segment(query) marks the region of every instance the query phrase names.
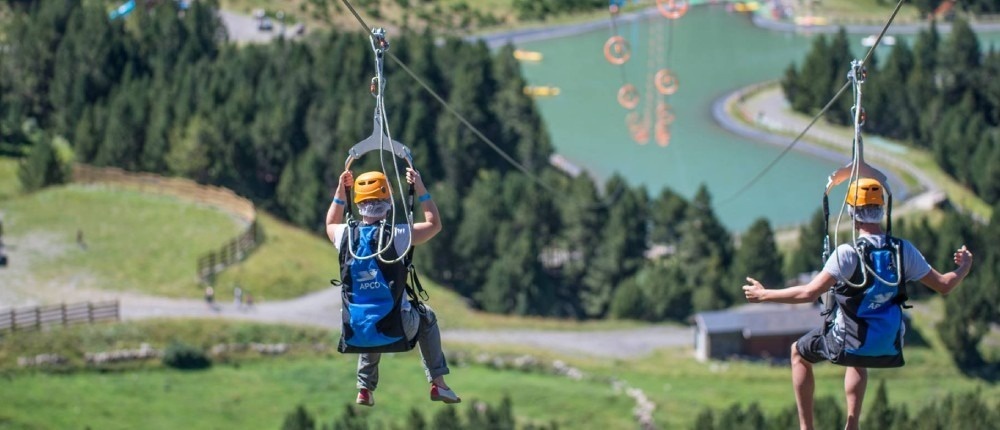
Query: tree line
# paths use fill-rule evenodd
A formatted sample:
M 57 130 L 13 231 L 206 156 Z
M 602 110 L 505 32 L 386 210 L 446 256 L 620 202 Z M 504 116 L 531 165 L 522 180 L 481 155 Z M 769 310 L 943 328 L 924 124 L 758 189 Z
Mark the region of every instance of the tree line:
M 356 33 L 318 33 L 302 42 L 279 39 L 269 45 L 231 45 L 210 1 L 193 2 L 181 17 L 172 2 L 143 5 L 125 20 L 108 21 L 105 11 L 86 2 L 52 0 L 19 6 L 3 32 L 7 47 L 0 52 L 0 138 L 4 153 L 25 157 L 20 175 L 29 189 L 66 181 L 68 161 L 189 177 L 201 182 L 225 186 L 253 200 L 257 206 L 318 234 L 348 148 L 372 133 L 374 101 L 368 90 L 375 63 L 367 37 Z M 571 177 L 550 167 L 551 143 L 534 102 L 522 92 L 525 82 L 510 46 L 492 53 L 484 44 L 405 31 L 390 36 L 391 50 L 436 92 L 531 174 L 522 173 L 490 149 L 390 60 L 386 65 L 388 122 L 394 138 L 409 146 L 442 212 L 445 231 L 416 251 L 416 265 L 430 277 L 455 289 L 477 307 L 491 312 L 582 318 L 684 319 L 694 311 L 723 308 L 740 299 L 729 274 L 734 265 L 764 279 L 779 279 L 782 269 L 767 221 L 759 221 L 748 237 L 760 236 L 760 247 L 742 255 L 712 209 L 710 193 L 704 188 L 690 201 L 667 189 L 652 198 L 645 188 L 633 186 L 617 174 L 600 185 L 587 176 Z M 378 169 L 378 156 L 369 154 L 354 170 Z
M 988 429 L 997 428 L 1000 417 L 1000 405 L 991 403 L 978 391 L 962 393 L 949 393 L 942 398 L 912 410 L 905 404 L 890 404 L 884 381 L 880 381 L 875 397 L 861 418 L 861 428 L 893 430 L 898 429 L 929 430 L 962 429 Z M 735 404 L 724 410 L 703 409 L 692 428 L 698 430 L 731 429 L 735 430 L 788 429 L 798 427 L 798 414 L 794 405 L 774 414 L 764 414 L 757 403 L 753 402 L 748 405 Z M 816 428 L 843 428 L 845 424 L 845 414 L 839 402 L 832 397 L 827 396 L 816 399 L 814 416 Z
M 868 117 L 862 132 L 901 140 L 909 145 L 929 150 L 944 170 L 991 205 L 1000 201 L 1000 79 L 1000 54 L 992 47 L 984 51 L 973 29 L 964 20 L 956 20 L 949 35 L 943 38 L 934 26 L 918 34 L 912 46 L 905 42 L 896 43 L 883 61 L 877 51 L 867 65 L 868 72 L 862 103 Z M 810 114 L 817 112 L 843 84 L 852 57 L 845 30 L 830 38 L 818 36 L 800 68 L 794 63 L 787 68 L 781 83 L 789 102 L 795 110 Z M 842 125 L 854 123 L 851 111 L 853 99 L 848 92 L 831 107 L 826 119 L 832 123 Z
M 539 425 L 531 423 L 518 424 L 513 411 L 513 402 L 508 396 L 504 396 L 499 405 L 491 405 L 483 402 L 471 401 L 464 412 L 458 412 L 459 408 L 451 407 L 438 409 L 435 413 L 426 414 L 417 408 L 411 408 L 404 422 L 397 426 L 392 424 L 389 428 L 418 430 L 433 429 L 447 430 L 480 429 L 507 430 L 557 430 L 559 425 L 552 423 Z M 366 430 L 372 428 L 385 428 L 380 425 L 372 425 L 368 417 L 352 405 L 346 405 L 342 414 L 327 425 L 318 419 L 300 405 L 286 415 L 280 430 Z

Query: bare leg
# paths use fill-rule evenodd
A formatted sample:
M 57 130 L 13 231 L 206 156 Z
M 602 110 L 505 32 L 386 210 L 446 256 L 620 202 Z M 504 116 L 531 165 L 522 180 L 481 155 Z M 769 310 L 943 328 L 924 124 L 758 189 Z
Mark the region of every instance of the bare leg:
M 800 427 L 801 430 L 813 430 L 814 426 L 814 419 L 813 415 L 814 405 L 814 389 L 815 385 L 812 364 L 805 360 L 797 351 L 797 342 L 792 344 L 791 351 L 792 381 L 798 410 Z
M 850 430 L 858 430 L 863 400 L 865 394 L 867 383 L 867 369 L 858 367 L 848 367 L 845 373 L 845 389 L 847 413 L 848 413 L 847 422 L 845 429 Z

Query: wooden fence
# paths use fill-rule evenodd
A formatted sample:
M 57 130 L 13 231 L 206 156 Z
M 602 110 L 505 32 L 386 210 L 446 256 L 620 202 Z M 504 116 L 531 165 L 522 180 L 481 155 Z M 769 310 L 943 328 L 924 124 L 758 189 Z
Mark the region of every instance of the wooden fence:
M 118 300 L 113 301 L 80 303 L 72 304 L 51 305 L 0 310 L 0 331 L 36 330 L 43 327 L 58 325 L 65 325 L 85 323 L 91 323 L 99 321 L 120 321 L 120 304 Z
M 229 266 L 241 261 L 249 255 L 263 240 L 263 231 L 256 219 L 244 232 L 215 251 L 205 254 L 198 258 L 197 271 L 199 279 L 205 283 L 211 283 L 215 275 Z
M 84 183 L 103 183 L 142 191 L 169 195 L 216 207 L 234 215 L 247 223 L 247 229 L 217 249 L 198 256 L 196 272 L 199 280 L 204 283 L 211 283 L 215 275 L 247 257 L 264 239 L 264 232 L 257 219 L 254 204 L 249 200 L 240 196 L 226 188 L 199 184 L 189 179 L 165 177 L 153 174 L 128 172 L 117 168 L 102 168 L 79 164 L 75 164 L 73 172 L 74 181 Z

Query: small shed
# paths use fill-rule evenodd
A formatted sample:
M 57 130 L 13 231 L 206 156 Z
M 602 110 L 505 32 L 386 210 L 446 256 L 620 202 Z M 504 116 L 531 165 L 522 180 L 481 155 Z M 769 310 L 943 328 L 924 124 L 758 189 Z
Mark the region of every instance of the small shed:
M 745 305 L 725 310 L 698 313 L 693 318 L 695 326 L 695 355 L 698 360 L 723 359 L 733 356 L 764 358 L 788 358 L 791 344 L 807 332 L 822 326 L 824 319 L 820 314 L 820 308 L 812 305 L 792 305 L 767 303 Z

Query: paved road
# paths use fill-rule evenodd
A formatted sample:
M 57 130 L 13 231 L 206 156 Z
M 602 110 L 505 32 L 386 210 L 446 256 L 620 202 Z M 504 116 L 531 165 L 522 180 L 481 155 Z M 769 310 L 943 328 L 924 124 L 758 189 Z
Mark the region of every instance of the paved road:
M 744 97 L 753 86 L 734 91 L 719 98 L 713 103 L 712 114 L 717 123 L 726 130 L 749 139 L 786 148 L 794 138 L 785 135 L 790 132 L 796 135 L 806 128 L 810 120 L 790 113 L 782 91 L 777 86 L 759 92 L 749 97 Z M 907 189 L 899 177 L 891 171 L 884 171 L 894 188 L 894 195 L 897 199 L 899 211 L 928 208 L 943 198 L 944 192 L 936 182 L 920 169 L 893 155 L 890 151 L 874 145 L 873 141 L 865 140 L 864 154 L 867 161 L 877 165 L 889 166 L 898 171 L 904 171 L 916 178 L 919 184 L 918 190 Z M 810 129 L 805 138 L 796 144 L 795 149 L 845 165 L 849 162 L 853 143 L 849 137 L 845 139 L 843 135 L 818 122 Z M 752 127 L 726 113 L 727 105 L 738 101 L 736 108 L 747 118 L 757 118 L 758 124 Z M 839 148 L 835 150 L 809 142 L 808 139 L 815 139 Z
M 644 328 L 602 331 L 509 330 L 446 330 L 442 335 L 445 341 L 475 344 L 506 344 L 524 346 L 564 353 L 616 358 L 628 358 L 646 355 L 657 349 L 690 346 L 693 340 L 692 329 L 667 326 L 654 326 Z M 335 330 L 339 330 L 340 308 L 340 288 L 330 288 L 322 291 L 291 300 L 259 304 L 250 309 L 240 309 L 233 303 L 219 303 L 213 310 L 204 301 L 189 299 L 172 299 L 134 295 L 122 295 L 122 318 L 126 320 L 138 320 L 150 318 L 220 318 L 275 323 L 288 323 L 314 326 Z M 447 315 L 441 315 L 443 321 L 447 322 Z

